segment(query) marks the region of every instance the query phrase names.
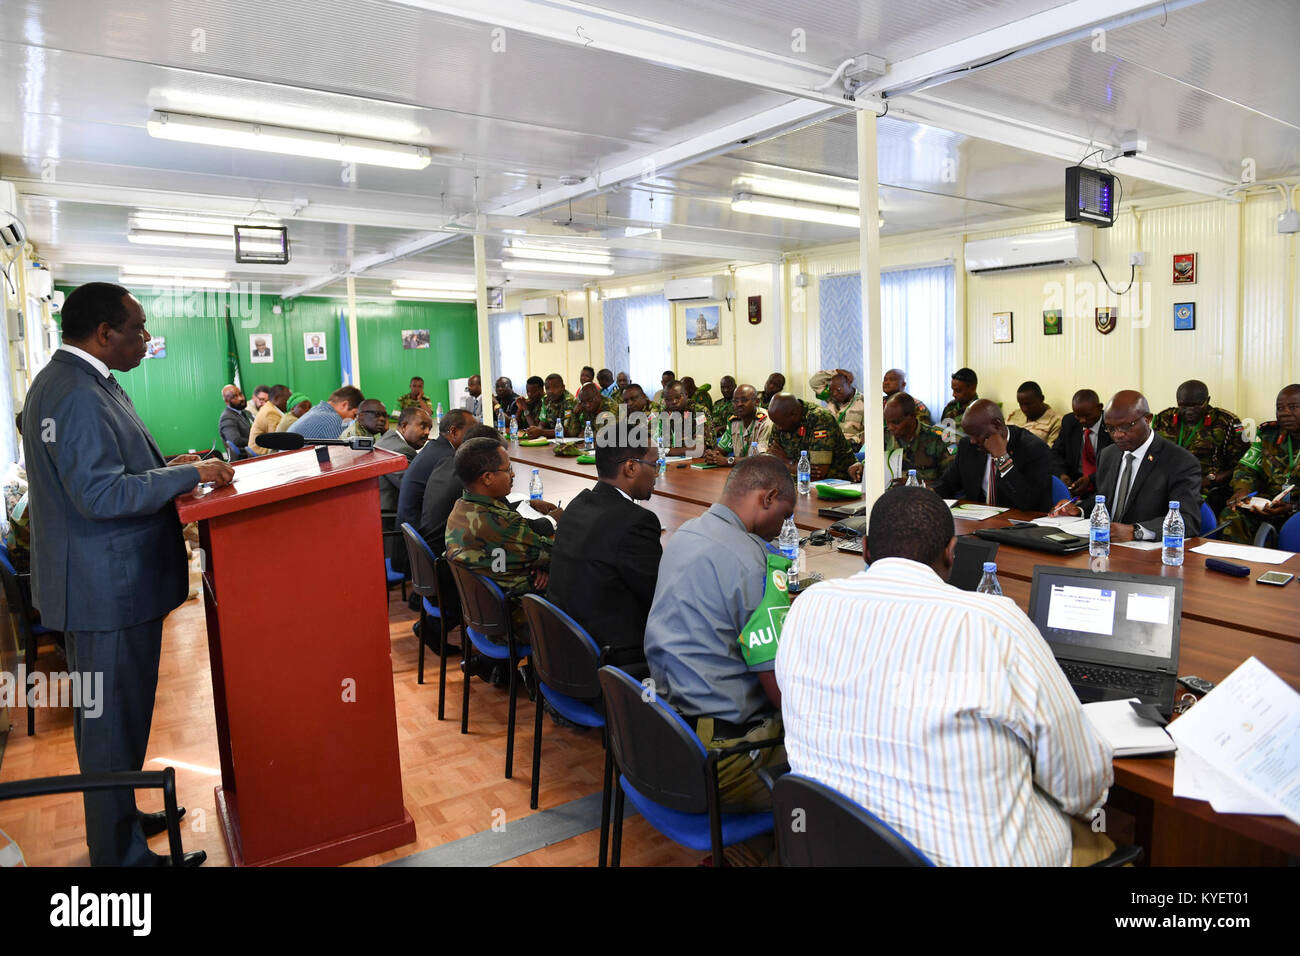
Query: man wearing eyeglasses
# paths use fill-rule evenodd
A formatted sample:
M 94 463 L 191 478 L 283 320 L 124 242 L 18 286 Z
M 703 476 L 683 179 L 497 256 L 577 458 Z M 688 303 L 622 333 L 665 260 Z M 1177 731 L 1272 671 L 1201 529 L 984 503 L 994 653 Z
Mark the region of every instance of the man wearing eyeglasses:
M 1276 504 L 1270 503 L 1290 484 L 1300 485 L 1300 385 L 1292 384 L 1281 390 L 1276 399 L 1276 420 L 1260 426 L 1256 439 L 1237 465 L 1232 477 L 1232 496 L 1220 517 L 1230 522 L 1224 532 L 1225 539 L 1252 544 L 1261 526 L 1266 522 L 1279 530 L 1295 511 L 1300 495 L 1294 491 Z M 1249 508 L 1244 504 L 1253 494 L 1268 502 L 1259 510 Z
M 1200 534 L 1201 466 L 1191 453 L 1158 435 L 1151 427 L 1152 417 L 1146 398 L 1138 391 L 1126 390 L 1113 395 L 1103 417 L 1103 426 L 1110 435 L 1112 444 L 1100 452 L 1095 483 L 1096 493 L 1106 495 L 1106 506 L 1111 518 L 1111 542 L 1138 540 L 1154 541 L 1161 539 L 1162 525 L 1171 501 L 1179 500 L 1187 538 L 1196 537 Z M 1095 503 L 1094 496 L 1079 501 L 1078 505 L 1059 502 L 1052 513 L 1063 515 L 1090 515 Z

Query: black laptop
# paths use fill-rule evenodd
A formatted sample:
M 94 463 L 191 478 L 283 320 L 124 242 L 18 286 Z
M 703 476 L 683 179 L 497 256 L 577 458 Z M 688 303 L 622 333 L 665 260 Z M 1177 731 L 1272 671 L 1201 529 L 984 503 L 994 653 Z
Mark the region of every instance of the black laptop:
M 1043 566 L 1035 566 L 1030 598 L 1029 615 L 1041 632 L 1081 702 L 1134 698 L 1153 705 L 1168 719 L 1175 701 L 1183 579 Z

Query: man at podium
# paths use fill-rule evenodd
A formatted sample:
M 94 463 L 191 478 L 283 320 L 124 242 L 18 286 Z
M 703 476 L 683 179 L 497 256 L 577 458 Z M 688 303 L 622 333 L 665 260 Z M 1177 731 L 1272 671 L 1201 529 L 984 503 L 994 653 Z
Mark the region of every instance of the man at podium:
M 73 734 L 83 774 L 142 770 L 153 713 L 164 617 L 188 597 L 188 572 L 180 521 L 170 501 L 205 481 L 219 487 L 231 483 L 234 469 L 222 461 L 182 456 L 168 463 L 111 371 L 130 371 L 144 358 L 149 337 L 143 306 L 120 285 L 90 282 L 69 294 L 61 314 L 63 344 L 33 381 L 24 409 L 24 449 L 30 483 L 33 600 L 47 626 L 65 632 L 69 668 L 103 683 L 103 712 L 96 717 L 75 701 Z M 146 839 L 166 829 L 161 814 L 140 814 L 130 789 L 84 795 L 87 840 L 91 865 L 161 866 L 170 860 L 149 850 Z M 204 852 L 186 854 L 187 865 L 203 863 Z

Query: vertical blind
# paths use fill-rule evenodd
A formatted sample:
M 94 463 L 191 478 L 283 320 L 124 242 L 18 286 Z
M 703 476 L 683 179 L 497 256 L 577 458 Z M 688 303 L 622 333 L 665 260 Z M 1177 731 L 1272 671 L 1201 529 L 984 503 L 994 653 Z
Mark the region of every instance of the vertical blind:
M 886 272 L 881 275 L 881 299 L 883 350 L 882 369 L 900 368 L 906 372 L 910 394 L 928 405 L 935 416 L 948 401 L 950 376 L 954 367 L 955 298 L 953 265 L 942 266 Z M 863 337 L 860 276 L 856 274 L 824 277 L 819 281 L 821 368 L 842 368 L 854 372 L 855 380 L 867 395 L 877 394 L 880 383 L 861 383 Z
M 491 381 L 483 382 L 484 392 L 494 393 L 496 379 L 503 375 L 509 377 L 516 392 L 523 395 L 527 376 L 527 349 L 524 317 L 521 312 L 495 313 L 490 316 L 489 329 L 492 366 Z
M 662 371 L 671 365 L 672 345 L 671 310 L 663 294 L 608 299 L 603 303 L 606 365 L 612 372 L 626 371 L 632 382 L 639 384 L 651 395 L 656 390 Z

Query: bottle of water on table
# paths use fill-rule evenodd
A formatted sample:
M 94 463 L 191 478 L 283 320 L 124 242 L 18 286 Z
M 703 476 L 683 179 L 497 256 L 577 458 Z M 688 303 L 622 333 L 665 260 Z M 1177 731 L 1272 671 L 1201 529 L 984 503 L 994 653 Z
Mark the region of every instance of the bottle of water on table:
M 791 561 L 791 566 L 786 572 L 789 585 L 797 588 L 798 579 L 799 543 L 799 533 L 791 516 L 784 520 L 778 539 L 778 547 L 782 555 Z
M 565 437 L 564 427 L 561 419 L 558 415 L 554 424 L 554 438 L 561 438 Z
M 996 574 L 996 562 L 983 562 L 983 571 L 981 579 L 976 589 L 977 593 L 1002 595 L 1002 590 Z
M 1090 517 L 1089 552 L 1091 557 L 1108 557 L 1110 548 L 1110 517 L 1105 505 L 1105 495 L 1096 495 L 1095 505 Z
M 512 441 L 518 440 L 518 421 L 516 415 L 511 415 L 509 422 L 509 436 Z
M 590 452 L 594 449 L 594 438 L 591 424 L 587 423 L 584 428 L 583 435 L 583 446 L 585 451 Z
M 810 494 L 810 477 L 811 469 L 809 457 L 807 450 L 802 450 L 798 461 L 797 468 L 798 492 L 801 496 L 806 496 Z
M 497 424 L 498 432 L 503 433 L 505 432 L 507 426 L 505 412 L 503 409 L 498 411 Z
M 436 407 L 435 418 L 435 424 L 437 424 L 442 418 L 444 414 L 443 406 L 441 402 L 438 402 Z
M 530 500 L 540 500 L 543 496 L 543 484 L 539 469 L 533 468 L 529 486 L 529 494 Z
M 1162 554 L 1162 563 L 1167 566 L 1182 566 L 1184 562 L 1184 523 L 1181 513 L 1179 500 L 1169 501 L 1169 511 L 1163 523 L 1162 534 L 1163 539 Z
M 918 478 L 916 469 L 909 469 L 907 473 L 906 487 L 920 487 L 921 483 Z

